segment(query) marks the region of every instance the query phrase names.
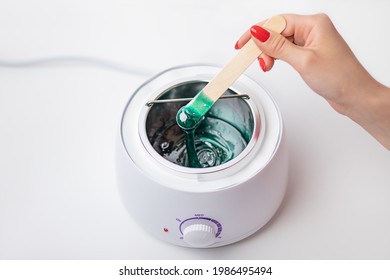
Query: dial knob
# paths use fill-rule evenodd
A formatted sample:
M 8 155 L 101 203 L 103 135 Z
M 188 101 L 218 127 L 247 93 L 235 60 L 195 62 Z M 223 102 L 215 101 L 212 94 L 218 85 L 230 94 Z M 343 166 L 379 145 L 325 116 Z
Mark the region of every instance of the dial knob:
M 197 223 L 198 224 L 193 224 L 186 227 L 183 231 L 183 238 L 186 243 L 194 247 L 205 247 L 210 245 L 214 243 L 216 238 L 215 231 L 211 226 L 205 224 Z

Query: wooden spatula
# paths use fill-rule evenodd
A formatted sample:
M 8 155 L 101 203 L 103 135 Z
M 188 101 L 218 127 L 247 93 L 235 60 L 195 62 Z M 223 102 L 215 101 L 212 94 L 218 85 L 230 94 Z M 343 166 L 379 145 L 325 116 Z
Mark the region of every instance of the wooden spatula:
M 179 110 L 176 116 L 176 121 L 181 128 L 186 130 L 193 129 L 197 126 L 203 117 L 220 97 L 238 78 L 262 53 L 253 40 L 251 38 L 238 52 L 233 58 L 209 83 L 186 105 Z M 280 33 L 286 28 L 286 20 L 281 16 L 274 16 L 264 23 L 261 27 Z

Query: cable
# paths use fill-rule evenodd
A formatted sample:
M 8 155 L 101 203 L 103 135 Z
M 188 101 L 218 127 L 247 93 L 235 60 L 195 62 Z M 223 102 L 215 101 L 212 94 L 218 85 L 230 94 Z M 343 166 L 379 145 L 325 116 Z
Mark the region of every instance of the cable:
M 68 62 L 70 63 L 75 62 L 79 62 L 89 64 L 97 65 L 101 67 L 108 68 L 120 72 L 129 73 L 134 75 L 143 76 L 150 76 L 154 74 L 154 72 L 150 70 L 137 67 L 130 66 L 112 61 L 94 57 L 82 56 L 55 56 L 51 57 L 48 57 L 17 61 L 0 60 L 0 67 L 18 68 L 29 67 L 35 67 L 40 65 L 56 63 L 60 62 Z

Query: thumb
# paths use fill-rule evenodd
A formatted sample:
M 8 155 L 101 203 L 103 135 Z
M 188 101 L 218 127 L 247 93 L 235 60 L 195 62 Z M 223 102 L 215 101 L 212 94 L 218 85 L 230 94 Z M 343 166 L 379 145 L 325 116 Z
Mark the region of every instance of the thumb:
M 300 68 L 299 65 L 300 58 L 302 58 L 306 51 L 303 48 L 296 45 L 291 42 L 285 37 L 276 32 L 271 31 L 263 28 L 257 25 L 253 25 L 250 30 L 252 38 L 261 51 L 270 56 L 278 59 L 283 60 L 288 63 L 296 69 Z

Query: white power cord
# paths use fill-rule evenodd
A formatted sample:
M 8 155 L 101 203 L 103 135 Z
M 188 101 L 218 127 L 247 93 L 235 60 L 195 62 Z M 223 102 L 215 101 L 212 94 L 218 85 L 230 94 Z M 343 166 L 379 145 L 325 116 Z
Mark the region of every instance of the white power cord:
M 119 63 L 112 61 L 94 57 L 80 56 L 55 56 L 51 57 L 48 57 L 17 61 L 9 61 L 0 59 L 0 67 L 8 67 L 12 68 L 35 67 L 41 65 L 57 63 L 72 63 L 76 62 L 90 64 L 95 65 L 113 70 L 120 72 L 128 73 L 139 76 L 150 76 L 155 73 L 150 70 Z

